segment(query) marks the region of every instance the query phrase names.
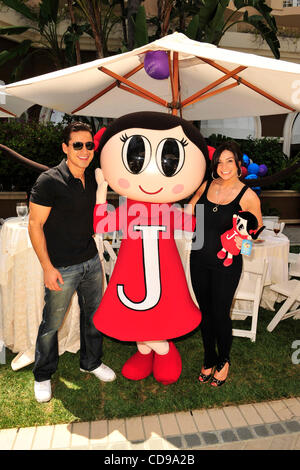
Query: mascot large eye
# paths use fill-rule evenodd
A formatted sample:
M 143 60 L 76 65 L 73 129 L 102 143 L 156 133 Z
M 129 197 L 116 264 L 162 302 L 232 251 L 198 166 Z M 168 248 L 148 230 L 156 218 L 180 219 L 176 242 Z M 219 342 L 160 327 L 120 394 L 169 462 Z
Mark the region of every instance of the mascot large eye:
M 139 135 L 135 135 L 128 137 L 125 134 L 121 139 L 124 143 L 122 150 L 122 156 L 123 162 L 128 171 L 134 174 L 138 174 L 144 170 L 148 164 L 150 160 L 151 156 L 151 146 L 149 141 L 143 136 Z
M 185 155 L 184 146 L 186 145 L 183 141 L 181 142 L 176 139 L 172 138 L 168 138 L 161 141 L 157 149 L 156 155 L 156 159 L 158 167 L 161 173 L 168 177 L 173 176 L 180 171 L 184 163 Z

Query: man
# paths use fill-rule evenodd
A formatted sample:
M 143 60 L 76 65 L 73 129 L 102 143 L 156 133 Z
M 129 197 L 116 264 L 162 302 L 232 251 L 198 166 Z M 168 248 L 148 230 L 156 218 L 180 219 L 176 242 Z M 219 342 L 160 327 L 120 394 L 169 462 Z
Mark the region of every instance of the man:
M 34 388 L 36 400 L 41 403 L 51 400 L 51 376 L 56 371 L 58 363 L 58 347 L 57 332 L 62 323 L 73 294 L 77 291 L 80 309 L 80 370 L 91 373 L 103 381 L 112 381 L 116 378 L 115 373 L 101 362 L 102 350 L 102 335 L 93 325 L 93 316 L 100 303 L 102 292 L 102 271 L 97 249 L 93 236 L 93 213 L 95 202 L 97 185 L 93 174 L 86 170 L 94 156 L 94 145 L 91 128 L 82 122 L 75 122 L 67 126 L 64 133 L 64 141 L 62 148 L 67 157 L 57 166 L 41 174 L 32 189 L 30 199 L 29 233 L 33 247 L 38 257 L 44 272 L 45 296 L 45 304 L 36 342 L 35 365 L 33 371 L 35 379 Z

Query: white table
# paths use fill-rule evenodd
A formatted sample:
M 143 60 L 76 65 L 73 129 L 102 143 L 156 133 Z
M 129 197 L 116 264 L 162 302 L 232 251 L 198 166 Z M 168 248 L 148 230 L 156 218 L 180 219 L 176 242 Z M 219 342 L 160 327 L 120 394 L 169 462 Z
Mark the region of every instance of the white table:
M 268 268 L 266 276 L 260 305 L 264 308 L 274 311 L 274 304 L 279 298 L 277 294 L 269 288 L 270 284 L 285 282 L 288 280 L 288 259 L 290 243 L 288 237 L 281 233 L 276 236 L 272 230 L 264 230 L 262 233 L 260 238 L 265 241 L 258 243 L 254 243 L 252 252 L 250 257 L 244 256 L 243 259 L 244 269 L 247 270 L 247 264 L 253 260 L 262 260 L 266 259 L 268 262 Z
M 275 283 L 287 281 L 288 279 L 288 266 L 289 240 L 285 235 L 281 234 L 275 235 L 272 231 L 264 230 L 261 235 L 262 242 L 253 243 L 253 248 L 250 256 L 243 256 L 243 269 L 247 271 L 247 264 L 253 260 L 260 259 L 262 260 L 267 259 L 268 263 L 268 269 L 265 281 L 265 285 L 262 296 L 261 302 L 261 306 L 269 310 L 274 310 L 274 304 L 279 297 L 268 286 Z M 182 261 L 186 276 L 191 295 L 195 302 L 197 303 L 192 289 L 190 276 L 189 257 L 191 243 L 190 236 L 187 234 L 187 239 L 183 238 L 176 239 L 176 244 Z
M 28 233 L 28 217 L 26 225 L 22 225 L 20 218 L 6 219 L 0 232 L 0 340 L 4 341 L 5 346 L 13 352 L 19 353 L 12 362 L 12 368 L 16 370 L 33 362 L 37 332 L 41 321 L 44 302 L 43 272 L 38 259 L 32 247 Z M 75 293 L 62 326 L 58 333 L 59 355 L 66 351 L 76 353 L 80 348 L 79 325 L 79 310 L 77 294 Z

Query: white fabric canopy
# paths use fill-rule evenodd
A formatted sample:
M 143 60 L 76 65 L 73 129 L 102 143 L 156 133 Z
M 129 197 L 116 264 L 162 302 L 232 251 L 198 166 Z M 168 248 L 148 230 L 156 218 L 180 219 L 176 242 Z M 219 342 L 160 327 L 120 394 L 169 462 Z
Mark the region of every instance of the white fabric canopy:
M 29 102 L 24 100 L 8 94 L 1 90 L 2 87 L 0 87 L 0 118 L 7 118 L 18 117 L 25 111 L 35 103 Z
M 174 57 L 178 52 L 179 68 L 179 79 L 181 91 L 181 102 L 200 90 L 241 66 L 246 69 L 236 72 L 233 76 L 209 90 L 213 91 L 229 85 L 233 87 L 183 108 L 182 113 L 184 118 L 194 120 L 278 114 L 300 110 L 300 65 L 293 63 L 250 54 L 223 49 L 212 45 L 191 40 L 181 33 L 175 33 L 129 52 L 109 57 L 7 85 L 4 90 L 10 94 L 62 112 L 70 114 L 117 80 L 99 70 L 101 66 L 122 77 L 143 63 L 145 52 L 152 50 L 163 50 L 170 51 L 171 64 L 174 64 Z M 116 86 L 105 94 L 79 110 L 75 114 L 91 116 L 116 117 L 135 111 L 169 111 L 165 107 L 124 90 Z M 151 78 L 142 68 L 127 79 L 170 103 L 174 101 L 170 79 L 158 80 Z M 281 104 L 265 97 L 262 93 L 267 93 Z M 258 87 L 260 91 L 254 91 L 253 87 Z

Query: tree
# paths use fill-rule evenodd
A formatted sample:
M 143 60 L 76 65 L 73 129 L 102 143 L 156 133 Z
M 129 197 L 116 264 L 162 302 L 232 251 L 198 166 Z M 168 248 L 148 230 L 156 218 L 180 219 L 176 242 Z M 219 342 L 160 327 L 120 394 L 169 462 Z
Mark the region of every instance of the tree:
M 73 41 L 70 42 L 72 43 L 71 47 L 73 46 L 75 50 L 76 58 L 76 63 L 79 64 L 81 63 L 81 56 L 80 49 L 79 38 L 77 38 Z M 75 15 L 73 7 L 73 0 L 67 0 L 70 17 L 72 25 L 71 24 L 72 31 L 76 26 L 76 22 Z
M 38 9 L 29 6 L 22 0 L 0 0 L 0 4 L 5 5 L 21 15 L 27 24 L 30 22 L 29 26 L 13 26 L 0 28 L 0 34 L 8 36 L 22 34 L 28 31 L 33 31 L 38 33 L 38 40 L 25 39 L 10 50 L 5 50 L 0 53 L 0 67 L 14 58 L 20 58 L 19 64 L 13 72 L 13 78 L 16 79 L 21 72 L 24 66 L 37 52 L 46 54 L 56 69 L 60 69 L 74 64 L 76 61 L 74 53 L 75 47 L 70 47 L 70 44 L 75 41 L 77 36 L 71 34 L 69 30 L 65 31 L 61 38 L 58 37 L 57 28 L 62 18 L 59 14 L 59 0 L 41 0 Z M 69 47 L 63 48 L 66 37 L 69 41 Z
M 276 34 L 277 28 L 275 19 L 271 14 L 272 9 L 265 3 L 265 0 L 233 0 L 235 10 L 229 14 L 227 9 L 230 0 L 157 0 L 158 10 L 158 16 L 150 18 L 146 21 L 145 16 L 140 12 L 145 8 L 141 5 L 136 16 L 135 29 L 135 36 L 143 37 L 140 31 L 148 29 L 147 22 L 156 26 L 156 32 L 149 38 L 151 41 L 159 38 L 171 33 L 175 30 L 186 34 L 189 38 L 218 45 L 226 32 L 234 25 L 240 23 L 245 23 L 251 25 L 254 29 L 268 44 L 275 58 L 280 58 L 279 50 L 280 44 Z M 256 9 L 258 14 L 249 15 L 248 10 L 240 11 L 246 7 L 252 7 Z M 142 43 L 139 40 L 139 45 L 143 45 L 147 42 Z M 191 22 L 186 26 L 188 20 Z
M 266 4 L 265 0 L 233 0 L 235 10 L 226 18 L 225 13 L 230 0 L 202 0 L 197 13 L 197 2 L 191 2 L 190 8 L 190 12 L 194 14 L 193 18 L 186 31 L 187 36 L 193 39 L 218 45 L 224 34 L 234 25 L 240 23 L 245 23 L 253 27 L 255 31 L 266 41 L 272 52 L 275 58 L 280 59 L 280 51 L 279 53 L 280 44 L 276 34 L 277 28 L 275 18 L 271 15 L 272 9 Z M 249 15 L 247 9 L 241 14 L 241 10 L 246 7 L 251 7 L 255 8 L 258 14 Z M 179 0 L 179 3 L 185 3 L 184 0 Z
M 114 26 L 118 23 L 122 22 L 124 32 L 124 16 L 115 14 L 115 8 L 121 5 L 122 12 L 125 12 L 123 0 L 76 0 L 74 3 L 75 8 L 80 11 L 83 17 L 90 27 L 90 28 L 85 31 L 95 40 L 96 53 L 98 58 L 106 57 L 109 53 L 108 48 L 108 38 Z
M 141 3 L 141 0 L 128 0 L 127 7 L 127 11 L 128 33 L 128 49 L 130 50 L 134 48 L 135 42 L 135 28 L 136 28 L 135 24 L 136 16 L 140 7 Z

